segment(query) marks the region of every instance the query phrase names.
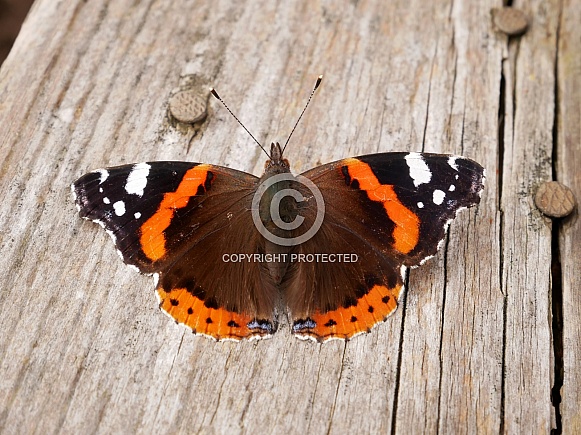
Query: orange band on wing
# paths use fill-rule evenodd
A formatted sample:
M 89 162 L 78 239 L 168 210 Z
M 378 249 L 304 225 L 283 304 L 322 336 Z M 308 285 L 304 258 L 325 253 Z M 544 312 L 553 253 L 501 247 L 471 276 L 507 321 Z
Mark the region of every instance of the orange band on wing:
M 240 340 L 247 337 L 254 336 L 265 336 L 269 335 L 266 331 L 258 329 L 251 329 L 247 326 L 253 319 L 251 316 L 232 312 L 222 308 L 211 308 L 206 306 L 202 300 L 194 296 L 184 288 L 178 288 L 167 292 L 163 289 L 159 288 L 157 290 L 161 300 L 160 307 L 179 323 L 185 324 L 192 329 L 194 333 L 207 335 L 219 340 L 227 339 Z
M 404 254 L 409 253 L 417 244 L 419 239 L 420 223 L 418 216 L 400 202 L 394 190 L 392 185 L 382 185 L 377 178 L 368 164 L 356 159 L 348 159 L 347 164 L 349 175 L 352 179 L 357 180 L 359 184 L 359 188 L 365 191 L 370 199 L 374 201 L 381 202 L 389 218 L 396 224 L 393 233 L 394 245 L 397 250 Z
M 311 336 L 320 341 L 324 341 L 334 338 L 347 339 L 361 333 L 368 332 L 374 325 L 385 320 L 397 307 L 397 303 L 396 299 L 403 287 L 398 283 L 395 288 L 391 289 L 383 285 L 376 285 L 364 296 L 357 300 L 357 305 L 348 307 L 344 307 L 325 313 L 315 313 L 311 318 L 317 324 L 314 328 L 298 332 L 297 335 Z
M 181 182 L 175 192 L 166 193 L 160 205 L 157 210 L 141 227 L 141 236 L 140 240 L 143 252 L 151 261 L 156 261 L 163 257 L 166 253 L 166 241 L 164 232 L 169 226 L 174 215 L 176 209 L 183 208 L 188 204 L 190 197 L 195 196 L 200 186 L 203 186 L 206 181 L 208 173 L 209 165 L 198 165 L 186 172 Z

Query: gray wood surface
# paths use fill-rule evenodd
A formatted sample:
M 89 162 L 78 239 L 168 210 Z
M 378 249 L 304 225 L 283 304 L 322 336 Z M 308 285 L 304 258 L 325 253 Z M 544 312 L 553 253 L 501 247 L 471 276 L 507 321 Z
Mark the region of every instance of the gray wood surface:
M 576 194 L 579 205 L 581 186 L 581 94 L 581 51 L 579 47 L 581 40 L 581 3 L 568 0 L 563 2 L 562 7 L 558 41 L 557 76 L 558 119 L 556 125 L 556 169 L 557 179 L 571 188 Z M 581 325 L 580 319 L 581 295 L 581 230 L 577 214 L 571 219 L 566 221 L 559 226 L 558 243 L 562 273 L 562 304 L 563 326 L 562 334 L 563 346 L 562 354 L 563 386 L 561 393 L 562 406 L 561 407 L 563 426 L 570 433 L 581 433 L 581 371 L 579 367 L 581 359 Z
M 539 183 L 556 178 L 581 195 L 580 156 L 581 5 L 575 0 L 513 2 L 531 19 L 526 35 L 509 39 L 493 27 L 491 10 L 501 2 L 458 0 L 277 1 L 72 1 L 37 0 L 0 74 L 0 320 L 0 433 L 548 433 L 562 423 L 564 434 L 581 431 L 580 231 L 577 213 L 555 225 L 536 210 L 532 198 Z M 296 340 L 284 323 L 271 340 L 235 343 L 198 338 L 159 312 L 151 278 L 138 275 L 122 264 L 103 229 L 77 217 L 68 185 L 90 169 L 146 160 L 187 160 L 220 164 L 260 175 L 265 157 L 217 101 L 210 99 L 208 120 L 196 130 L 170 124 L 166 114 L 168 97 L 186 81 L 203 90 L 213 85 L 261 143 L 286 139 L 318 74 L 326 77 L 289 147 L 287 155 L 296 173 L 344 157 L 381 151 L 404 150 L 458 153 L 479 161 L 487 170 L 487 184 L 480 207 L 461 213 L 451 226 L 443 251 L 412 273 L 397 312 L 367 335 L 321 344 Z
M 534 207 L 533 197 L 539 183 L 551 179 L 551 161 L 555 106 L 555 67 L 559 2 L 539 2 L 522 5 L 527 14 L 537 18 L 525 38 L 510 43 L 503 69 L 505 82 L 504 103 L 503 159 L 500 209 L 503 215 L 501 237 L 502 291 L 505 295 L 504 392 L 504 428 L 507 433 L 520 433 L 525 426 L 535 433 L 547 433 L 554 416 L 554 409 L 542 402 L 550 402 L 551 387 L 553 382 L 553 346 L 551 334 L 551 228 L 550 219 L 545 224 Z M 555 13 L 546 14 L 546 7 Z M 532 376 L 535 382 L 527 382 Z

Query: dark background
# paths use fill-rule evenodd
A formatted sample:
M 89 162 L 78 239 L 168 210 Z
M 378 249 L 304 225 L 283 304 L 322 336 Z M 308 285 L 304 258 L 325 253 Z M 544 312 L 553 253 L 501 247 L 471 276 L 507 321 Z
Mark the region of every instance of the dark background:
M 3 63 L 9 52 L 20 30 L 22 24 L 34 0 L 0 0 L 0 65 Z

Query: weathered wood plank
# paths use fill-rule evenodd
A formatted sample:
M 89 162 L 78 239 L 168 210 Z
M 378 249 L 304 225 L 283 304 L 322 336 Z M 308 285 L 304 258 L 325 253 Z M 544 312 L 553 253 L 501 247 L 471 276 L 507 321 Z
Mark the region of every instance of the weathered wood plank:
M 558 47 L 558 107 L 556 176 L 558 180 L 570 187 L 576 195 L 578 204 L 581 197 L 581 42 L 581 6 L 579 2 L 564 0 L 562 6 L 560 21 Z M 559 239 L 560 257 L 562 270 L 563 348 L 563 386 L 561 390 L 561 405 L 562 423 L 565 433 L 581 433 L 581 371 L 579 365 L 581 358 L 581 317 L 579 307 L 581 307 L 581 275 L 579 271 L 581 255 L 581 228 L 579 224 L 579 208 L 560 225 Z
M 550 395 L 553 370 L 549 295 L 550 229 L 535 210 L 530 197 L 535 187 L 550 176 L 557 48 L 570 56 L 559 55 L 560 122 L 559 135 L 560 180 L 579 188 L 578 171 L 565 143 L 579 144 L 579 99 L 575 95 L 577 63 L 564 63 L 581 49 L 574 18 L 562 17 L 561 36 L 557 45 L 558 1 L 520 3 L 533 19 L 529 33 L 511 42 L 492 28 L 489 11 L 499 3 L 462 0 L 419 1 L 229 2 L 191 1 L 99 2 L 38 0 L 28 18 L 12 52 L 0 71 L 0 152 L 4 157 L 0 178 L 0 297 L 0 430 L 7 433 L 41 432 L 244 433 L 250 432 L 333 433 L 362 432 L 549 432 L 553 416 Z M 260 141 L 282 140 L 289 132 L 318 73 L 326 80 L 287 150 L 295 173 L 346 156 L 389 150 L 418 150 L 462 153 L 479 161 L 489 170 L 482 205 L 457 217 L 443 251 L 423 267 L 412 271 L 399 310 L 383 325 L 347 343 L 335 341 L 323 345 L 295 340 L 284 323 L 272 340 L 223 344 L 195 337 L 158 312 L 151 279 L 134 274 L 121 263 L 103 230 L 76 217 L 68 184 L 89 169 L 136 161 L 173 159 L 210 162 L 260 174 L 265 158 L 221 106 L 211 101 L 208 119 L 192 141 L 192 131 L 170 127 L 165 114 L 168 96 L 186 76 L 203 90 L 212 84 Z M 562 410 L 564 429 L 577 427 L 579 324 L 575 311 L 578 249 L 573 224 L 562 226 L 562 249 L 564 298 L 566 351 Z M 563 7 L 578 12 L 578 6 L 566 1 Z
M 509 46 L 508 56 L 503 69 L 505 82 L 504 131 L 501 209 L 503 213 L 502 233 L 503 291 L 506 295 L 505 362 L 504 432 L 517 433 L 529 430 L 536 433 L 548 433 L 553 426 L 554 410 L 550 405 L 553 374 L 553 352 L 551 330 L 550 277 L 551 255 L 551 230 L 533 204 L 534 193 L 540 182 L 550 179 L 555 105 L 554 91 L 555 87 L 556 36 L 559 9 L 558 2 L 532 2 L 516 5 L 521 7 L 530 19 L 530 28 L 525 37 L 513 40 Z M 524 396 L 535 400 L 523 400 Z
M 477 211 L 460 215 L 458 220 L 464 224 L 453 223 L 446 250 L 437 260 L 411 273 L 405 313 L 402 364 L 399 391 L 397 426 L 401 433 L 445 433 L 498 432 L 501 422 L 501 410 L 503 299 L 499 279 L 499 221 L 496 210 L 498 186 L 496 177 L 497 163 L 496 155 L 501 61 L 505 38 L 492 34 L 488 41 L 483 38 L 490 30 L 490 21 L 482 19 L 495 4 L 453 2 L 447 7 L 436 8 L 426 13 L 442 26 L 430 34 L 433 47 L 430 69 L 418 82 L 429 83 L 424 145 L 424 151 L 441 151 L 465 154 L 483 163 L 489 174 L 482 204 Z M 468 253 L 486 251 L 486 261 L 479 261 L 478 257 Z

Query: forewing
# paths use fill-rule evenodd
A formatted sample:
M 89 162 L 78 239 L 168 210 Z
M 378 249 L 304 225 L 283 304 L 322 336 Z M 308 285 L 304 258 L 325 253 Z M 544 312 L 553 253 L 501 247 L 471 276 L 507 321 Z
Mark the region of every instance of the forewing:
M 349 252 L 357 255 L 358 262 L 350 264 L 326 264 L 318 262 L 293 264 L 286 285 L 295 322 L 293 327 L 296 334 L 324 340 L 331 338 L 347 338 L 369 329 L 395 309 L 395 299 L 403 288 L 402 271 L 409 266 L 416 266 L 435 254 L 444 237 L 449 223 L 460 209 L 478 204 L 484 183 L 484 169 L 474 161 L 458 156 L 412 153 L 385 153 L 346 159 L 316 168 L 303 174 L 315 183 L 322 193 L 325 204 L 325 217 L 321 228 L 310 241 L 297 247 L 297 251 L 305 254 L 320 252 L 322 247 L 329 253 Z M 315 220 L 314 201 L 307 200 L 303 214 L 307 227 Z M 388 299 L 388 304 L 377 303 Z
M 250 205 L 258 180 L 250 174 L 212 165 L 181 162 L 151 162 L 92 171 L 79 179 L 71 186 L 80 216 L 97 222 L 110 234 L 124 262 L 137 268 L 144 273 L 155 274 L 162 308 L 176 320 L 189 326 L 195 331 L 218 339 L 268 335 L 274 332 L 273 310 L 274 306 L 273 286 L 259 262 L 224 263 L 221 255 L 236 252 L 252 253 L 261 251 L 262 239 L 252 225 Z

